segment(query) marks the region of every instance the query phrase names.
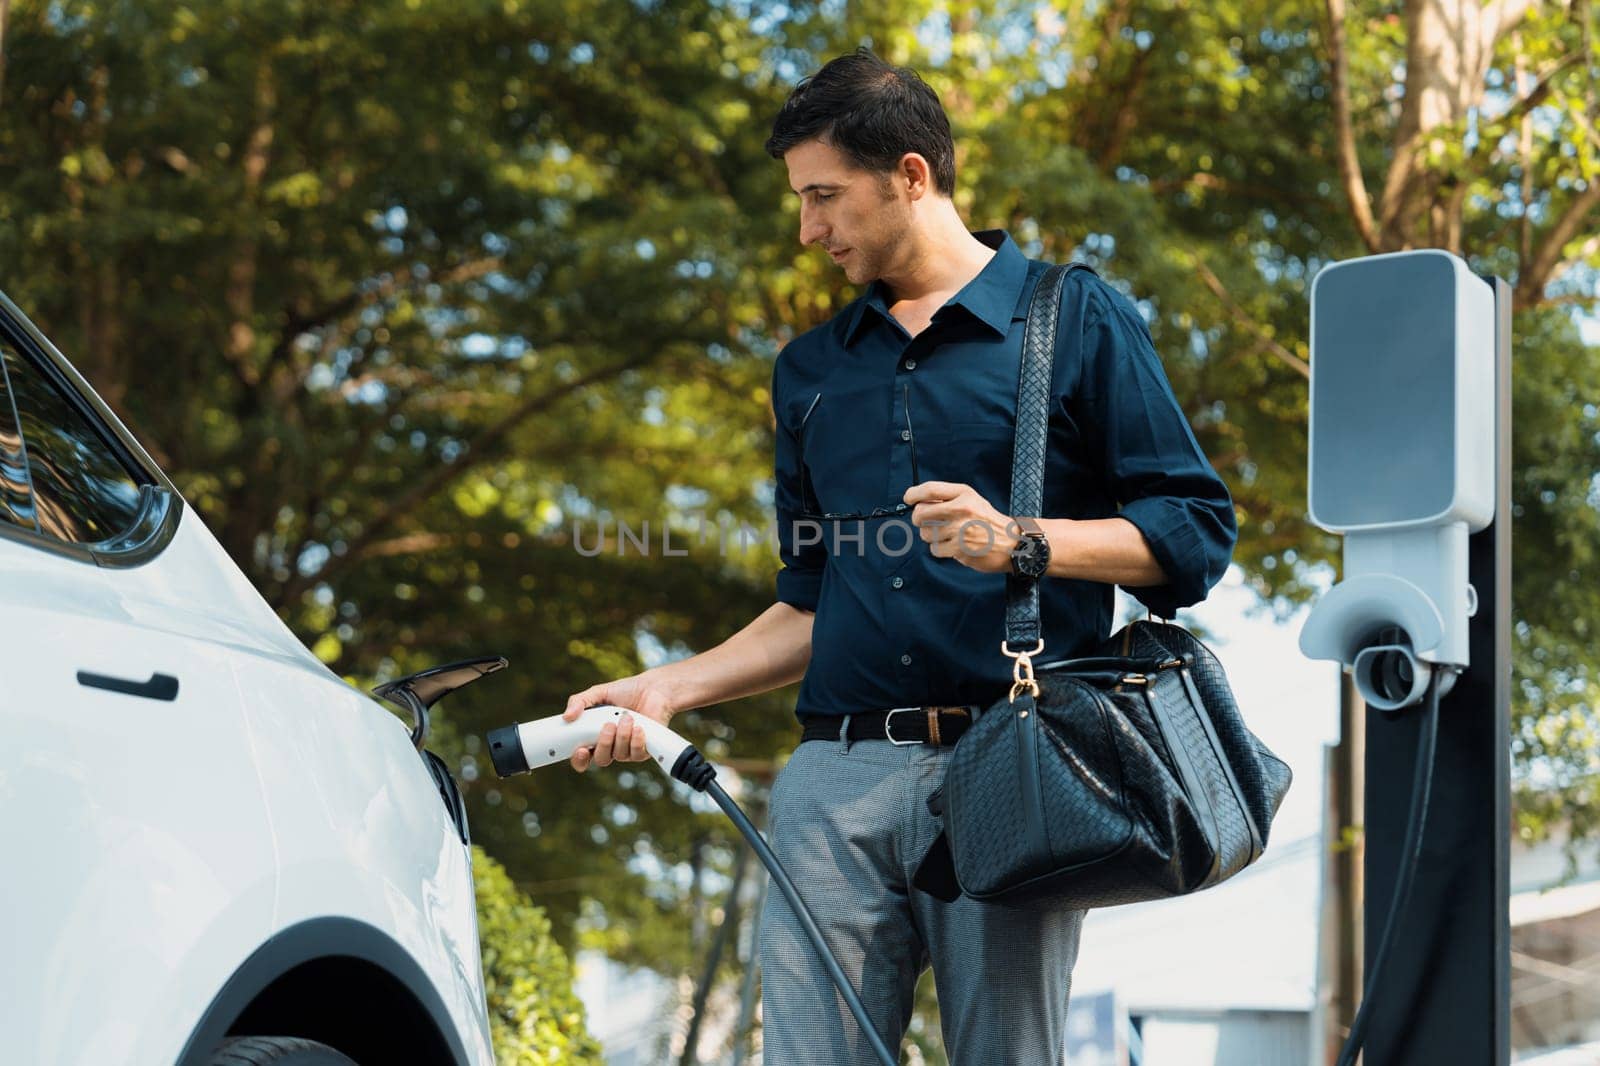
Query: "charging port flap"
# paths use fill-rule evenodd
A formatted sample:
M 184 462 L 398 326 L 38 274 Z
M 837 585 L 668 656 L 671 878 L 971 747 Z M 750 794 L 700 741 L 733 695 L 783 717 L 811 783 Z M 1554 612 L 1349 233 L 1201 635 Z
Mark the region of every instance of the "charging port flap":
M 487 656 L 431 668 L 381 685 L 372 690 L 374 695 L 410 712 L 413 718 L 412 743 L 420 751 L 425 743 L 428 729 L 428 709 L 447 695 L 483 677 L 507 668 L 508 660 L 500 656 Z

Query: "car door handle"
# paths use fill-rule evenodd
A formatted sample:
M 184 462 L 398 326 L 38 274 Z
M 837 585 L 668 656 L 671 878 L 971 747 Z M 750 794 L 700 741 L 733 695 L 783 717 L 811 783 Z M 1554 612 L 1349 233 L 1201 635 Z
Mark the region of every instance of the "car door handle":
M 160 673 L 153 673 L 148 681 L 140 682 L 79 670 L 76 676 L 82 686 L 163 701 L 175 701 L 179 688 L 179 682 L 176 677 Z

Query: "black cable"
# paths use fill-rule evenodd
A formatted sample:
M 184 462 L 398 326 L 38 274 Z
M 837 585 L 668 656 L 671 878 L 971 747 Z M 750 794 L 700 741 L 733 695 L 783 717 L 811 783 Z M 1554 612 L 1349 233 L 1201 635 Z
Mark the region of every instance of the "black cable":
M 1440 675 L 1435 671 L 1429 682 L 1427 700 L 1416 759 L 1407 833 L 1402 850 L 1402 863 L 1380 941 L 1371 965 L 1368 969 L 1360 1006 L 1337 1062 L 1337 1066 L 1354 1066 L 1363 1046 L 1371 1011 L 1400 916 L 1407 904 L 1419 861 L 1432 781 L 1438 722 Z
M 759 832 L 739 807 L 714 780 L 708 780 L 703 788 L 734 823 L 771 874 L 815 947 L 830 976 L 879 1060 L 885 1066 L 897 1066 L 897 1059 L 891 1054 L 872 1024 L 858 996 L 827 945 L 822 932 L 775 855 Z

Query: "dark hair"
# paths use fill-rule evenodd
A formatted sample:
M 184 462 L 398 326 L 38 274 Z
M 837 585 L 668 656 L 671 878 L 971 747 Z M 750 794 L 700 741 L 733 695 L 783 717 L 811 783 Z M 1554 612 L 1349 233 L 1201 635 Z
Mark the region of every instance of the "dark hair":
M 864 46 L 830 61 L 814 75 L 801 81 L 791 92 L 777 116 L 765 150 L 777 160 L 796 145 L 822 136 L 861 169 L 881 174 L 892 173 L 907 152 L 920 153 L 930 165 L 936 190 L 947 197 L 953 196 L 955 174 L 954 147 L 948 119 L 936 94 L 913 69 L 892 67 Z

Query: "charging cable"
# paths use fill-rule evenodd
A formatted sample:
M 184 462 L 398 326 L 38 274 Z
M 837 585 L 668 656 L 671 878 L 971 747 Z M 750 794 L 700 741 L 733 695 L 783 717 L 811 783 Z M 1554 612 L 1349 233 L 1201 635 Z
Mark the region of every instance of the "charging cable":
M 716 769 L 693 747 L 684 752 L 671 772 L 674 777 L 709 795 L 732 821 L 769 871 L 818 953 L 831 978 L 879 1060 L 888 1066 L 895 1066 L 896 1062 L 872 1024 L 856 992 L 831 951 L 826 946 L 822 931 L 799 894 L 794 884 L 765 840 L 738 805 L 715 781 Z
M 1428 682 L 1424 714 L 1416 759 L 1407 831 L 1402 851 L 1402 862 L 1381 937 L 1366 978 L 1361 1003 L 1337 1062 L 1337 1066 L 1354 1066 L 1363 1047 L 1372 1008 L 1401 914 L 1406 909 L 1419 861 L 1431 790 L 1436 746 L 1440 693 L 1440 676 L 1436 671 Z
M 897 1060 L 873 1026 L 861 1000 L 829 948 L 822 931 L 775 854 L 736 802 L 716 782 L 716 769 L 694 746 L 665 726 L 641 714 L 632 715 L 636 730 L 642 731 L 649 754 L 665 773 L 699 791 L 707 793 L 734 823 L 768 871 L 789 904 L 881 1066 L 897 1066 Z M 603 705 L 586 709 L 578 719 L 567 723 L 560 715 L 493 730 L 488 736 L 491 757 L 498 776 L 503 778 L 568 759 L 576 748 L 596 742 L 602 727 L 626 713 L 622 708 Z

